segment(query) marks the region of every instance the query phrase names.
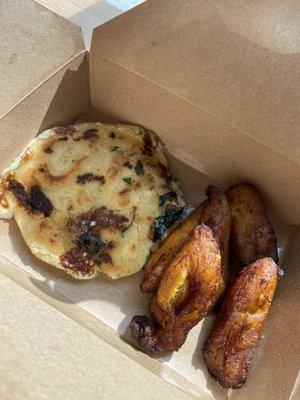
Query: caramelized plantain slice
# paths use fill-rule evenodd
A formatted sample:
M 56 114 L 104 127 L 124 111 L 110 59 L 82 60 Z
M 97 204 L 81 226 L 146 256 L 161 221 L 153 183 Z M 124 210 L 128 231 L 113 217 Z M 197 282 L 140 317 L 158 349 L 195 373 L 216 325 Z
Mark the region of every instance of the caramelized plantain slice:
M 145 266 L 145 268 L 143 280 L 140 286 L 142 292 L 146 293 L 155 292 L 158 287 L 160 279 L 166 267 L 182 247 L 187 240 L 192 229 L 198 225 L 201 218 L 203 206 L 200 205 L 174 230 L 165 238 L 157 250 L 152 253 Z
M 204 358 L 210 374 L 224 387 L 229 388 L 241 388 L 247 379 L 250 362 L 256 345 L 262 332 L 263 326 L 269 310 L 276 287 L 279 275 L 279 268 L 271 258 L 263 258 L 244 268 L 234 282 L 225 295 L 225 298 L 216 320 L 210 336 L 206 342 L 203 349 Z
M 202 224 L 193 229 L 186 242 L 163 272 L 157 292 L 150 302 L 150 312 L 154 320 L 152 325 L 146 316 L 135 316 L 131 323 L 132 336 L 136 338 L 141 349 L 148 353 L 156 355 L 163 355 L 179 349 L 185 341 L 189 331 L 194 326 L 209 312 L 217 300 L 221 279 L 221 255 L 216 241 L 210 228 Z
M 221 295 L 229 281 L 230 276 L 228 263 L 230 231 L 231 227 L 231 217 L 229 205 L 226 197 L 217 186 L 209 185 L 206 191 L 208 198 L 203 208 L 203 213 L 201 218 L 201 222 L 210 227 L 217 242 L 221 255 L 221 268 L 222 278 L 219 291 L 219 295 Z
M 220 189 L 215 186 L 209 185 L 206 191 L 208 198 L 202 203 L 174 230 L 164 239 L 159 248 L 150 255 L 145 267 L 144 277 L 140 287 L 142 292 L 149 293 L 157 290 L 162 275 L 167 266 L 176 255 L 188 239 L 191 232 L 197 225 L 204 223 L 212 229 L 215 238 L 220 248 L 222 259 L 222 282 L 220 288 L 221 293 L 225 287 L 229 277 L 228 260 L 228 251 L 230 231 L 230 212 L 226 196 L 222 193 Z
M 251 264 L 258 259 L 266 257 L 271 257 L 278 264 L 277 240 L 271 225 L 266 215 L 265 209 L 257 191 L 253 186 L 245 183 L 240 183 L 229 188 L 226 193 L 230 208 L 232 221 L 231 230 L 231 238 L 233 249 L 239 261 L 245 265 Z

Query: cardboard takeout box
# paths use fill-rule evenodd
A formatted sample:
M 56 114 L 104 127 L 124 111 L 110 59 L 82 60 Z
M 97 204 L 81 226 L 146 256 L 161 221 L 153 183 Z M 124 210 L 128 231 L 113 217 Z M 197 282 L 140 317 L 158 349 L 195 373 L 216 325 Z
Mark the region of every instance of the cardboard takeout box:
M 0 170 L 8 165 L 36 134 L 52 126 L 74 122 L 80 118 L 141 124 L 156 132 L 168 148 L 171 169 L 181 182 L 187 199 L 194 204 L 201 202 L 207 184 L 215 182 L 224 187 L 241 180 L 253 182 L 262 192 L 278 236 L 285 275 L 280 282 L 263 335 L 253 361 L 249 378 L 244 388 L 229 394 L 232 400 L 297 399 L 297 375 L 300 361 L 299 338 L 300 229 L 300 143 L 296 111 L 299 88 L 296 5 L 293 1 L 266 0 L 262 1 L 151 0 L 96 29 L 93 35 L 91 53 L 85 50 L 79 28 L 31 1 L 11 1 L 0 4 L 1 15 L 0 30 L 1 37 Z M 147 311 L 148 297 L 139 292 L 140 274 L 113 282 L 103 277 L 90 281 L 78 282 L 33 257 L 23 242 L 15 222 L 0 221 L 0 397 L 6 399 L 172 399 L 226 399 L 228 393 L 209 377 L 202 359 L 201 346 L 209 331 L 213 317 L 208 317 L 190 332 L 187 341 L 180 351 L 161 361 L 150 358 L 129 345 L 127 327 L 134 313 Z

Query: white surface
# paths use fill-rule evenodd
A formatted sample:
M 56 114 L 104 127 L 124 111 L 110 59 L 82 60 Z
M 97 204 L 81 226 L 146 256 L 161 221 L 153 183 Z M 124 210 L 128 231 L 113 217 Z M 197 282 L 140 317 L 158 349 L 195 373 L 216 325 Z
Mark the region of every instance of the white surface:
M 93 28 L 100 25 L 135 6 L 143 2 L 145 0 L 37 0 L 35 1 L 71 21 L 81 27 L 85 41 L 86 46 L 89 50 Z

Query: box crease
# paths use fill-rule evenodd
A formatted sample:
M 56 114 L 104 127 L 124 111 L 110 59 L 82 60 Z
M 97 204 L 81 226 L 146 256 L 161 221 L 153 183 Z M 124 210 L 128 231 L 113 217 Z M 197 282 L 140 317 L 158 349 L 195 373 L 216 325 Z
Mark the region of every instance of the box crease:
M 85 53 L 88 54 L 88 52 L 85 48 L 84 50 L 82 50 L 58 68 L 52 73 L 43 80 L 28 93 L 24 96 L 16 103 L 6 111 L 5 112 L 4 114 L 0 115 L 0 122 L 11 112 L 24 101 L 46 82 L 58 73 L 69 64 L 72 62 L 81 55 Z

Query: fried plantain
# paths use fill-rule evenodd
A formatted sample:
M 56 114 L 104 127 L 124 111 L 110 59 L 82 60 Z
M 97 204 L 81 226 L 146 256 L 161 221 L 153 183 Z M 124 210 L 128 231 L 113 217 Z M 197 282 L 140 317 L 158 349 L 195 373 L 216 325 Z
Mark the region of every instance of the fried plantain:
M 245 183 L 240 183 L 229 188 L 226 193 L 230 208 L 232 221 L 231 228 L 231 240 L 233 249 L 239 261 L 245 265 L 248 265 L 261 258 L 268 257 L 272 257 L 277 264 L 278 260 L 277 240 L 271 225 L 266 215 L 265 209 L 257 191 L 253 186 Z
M 252 358 L 254 350 L 262 331 L 271 303 L 276 287 L 279 275 L 279 268 L 271 258 L 263 258 L 244 268 L 236 279 L 231 287 L 226 292 L 224 301 L 220 310 L 209 338 L 204 345 L 203 352 L 206 364 L 210 373 L 223 387 L 230 388 L 241 388 L 247 379 L 250 362 Z
M 157 292 L 150 302 L 150 312 L 155 322 L 152 324 L 146 316 L 135 316 L 130 324 L 133 337 L 137 339 L 142 350 L 153 355 L 163 355 L 179 349 L 185 341 L 189 331 L 209 312 L 217 300 L 221 278 L 221 255 L 216 241 L 210 228 L 202 224 L 193 229 L 185 243 L 163 272 Z
M 166 237 L 157 250 L 152 253 L 145 267 L 144 277 L 140 287 L 142 292 L 148 293 L 156 291 L 159 285 L 160 279 L 166 267 L 179 251 L 187 240 L 193 228 L 202 223 L 204 223 L 212 229 L 215 238 L 220 248 L 222 260 L 222 283 L 220 287 L 220 293 L 224 289 L 229 278 L 228 259 L 228 251 L 230 231 L 230 212 L 226 196 L 222 193 L 220 189 L 215 186 L 209 185 L 206 191 L 208 198 L 202 203 L 174 230 Z
M 222 278 L 219 290 L 219 295 L 221 295 L 229 281 L 229 269 L 228 265 L 229 245 L 231 222 L 231 217 L 229 205 L 226 197 L 217 186 L 209 185 L 206 191 L 208 198 L 204 204 L 202 217 L 201 218 L 201 222 L 210 227 L 217 242 L 221 255 L 221 272 Z

